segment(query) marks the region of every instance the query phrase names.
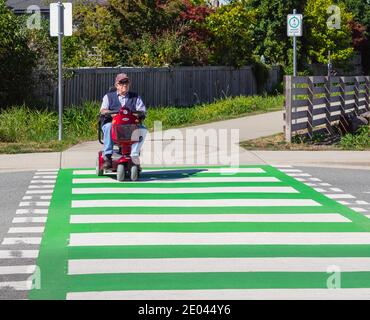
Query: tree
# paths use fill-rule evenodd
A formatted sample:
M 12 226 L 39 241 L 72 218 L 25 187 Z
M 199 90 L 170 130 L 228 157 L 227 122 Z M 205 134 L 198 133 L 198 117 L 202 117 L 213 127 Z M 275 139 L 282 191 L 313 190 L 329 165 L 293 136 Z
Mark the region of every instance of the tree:
M 370 73 L 370 0 L 342 0 L 348 9 L 353 15 L 353 20 L 354 20 L 351 24 L 355 49 L 361 53 L 362 58 L 362 62 L 363 68 L 365 72 Z
M 4 0 L 0 0 L 0 79 L 0 108 L 12 104 L 17 104 L 21 103 L 32 94 L 30 90 L 32 67 L 33 67 L 35 58 L 33 52 L 28 48 L 26 35 L 22 31 L 22 26 L 19 20 L 7 7 Z M 23 88 L 27 85 L 27 89 Z
M 256 21 L 255 16 L 255 12 L 247 9 L 241 2 L 235 2 L 220 7 L 213 13 L 206 18 L 206 24 L 210 34 L 209 44 L 213 52 L 210 58 L 211 64 L 228 65 L 239 67 L 251 63 L 253 59 L 252 49 L 254 45 L 253 30 Z
M 352 14 L 348 11 L 343 3 L 338 3 L 337 5 L 340 10 L 340 20 L 335 11 L 333 11 L 331 17 L 327 12 L 328 8 L 332 5 L 332 0 L 308 0 L 304 11 L 305 23 L 304 21 L 305 44 L 306 52 L 309 63 L 321 63 L 326 64 L 329 50 L 330 50 L 333 63 L 344 63 L 353 56 L 352 37 L 351 29 L 349 23 L 353 18 Z M 339 23 L 337 27 L 329 24 L 333 22 Z
M 253 53 L 258 60 L 263 55 L 267 64 L 278 64 L 282 65 L 287 73 L 289 73 L 292 66 L 292 40 L 287 36 L 286 25 L 287 15 L 293 12 L 293 9 L 297 9 L 297 13 L 302 13 L 305 2 L 297 0 L 251 0 L 247 1 L 243 1 L 247 10 L 256 10 L 256 25 L 253 31 L 254 44 Z M 298 41 L 298 45 L 300 45 L 300 41 Z

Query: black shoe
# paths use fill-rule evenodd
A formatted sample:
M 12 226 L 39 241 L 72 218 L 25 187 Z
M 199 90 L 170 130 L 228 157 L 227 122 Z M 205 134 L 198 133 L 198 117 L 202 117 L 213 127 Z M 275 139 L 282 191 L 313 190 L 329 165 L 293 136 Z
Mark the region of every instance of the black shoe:
M 111 157 L 113 156 L 109 155 L 107 155 L 103 157 L 104 162 L 103 167 L 104 169 L 108 169 L 112 168 L 112 159 Z

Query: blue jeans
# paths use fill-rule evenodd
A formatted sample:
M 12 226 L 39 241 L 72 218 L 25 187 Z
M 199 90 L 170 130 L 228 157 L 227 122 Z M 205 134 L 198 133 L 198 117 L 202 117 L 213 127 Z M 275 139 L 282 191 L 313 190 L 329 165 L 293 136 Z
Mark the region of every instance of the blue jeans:
M 104 134 L 104 138 L 103 140 L 104 144 L 103 155 L 112 155 L 113 151 L 113 142 L 111 133 L 112 123 L 110 122 L 102 126 L 102 130 Z M 147 128 L 143 125 L 139 125 L 139 127 L 138 131 L 133 134 L 133 137 L 138 138 L 137 135 L 141 136 L 142 137 L 140 142 L 138 142 L 134 143 L 131 147 L 131 152 L 130 156 L 133 157 L 139 157 L 141 148 L 144 142 L 145 137 L 147 133 Z

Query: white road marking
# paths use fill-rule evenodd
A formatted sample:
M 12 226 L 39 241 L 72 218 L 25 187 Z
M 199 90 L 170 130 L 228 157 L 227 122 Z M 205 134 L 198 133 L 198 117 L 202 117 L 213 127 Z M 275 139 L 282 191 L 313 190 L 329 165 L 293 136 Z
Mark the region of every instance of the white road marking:
M 70 219 L 70 223 L 74 224 L 95 223 L 125 223 L 129 222 L 144 223 L 153 223 L 190 222 L 272 222 L 337 222 L 341 223 L 350 222 L 350 220 L 339 214 L 327 214 L 167 214 L 163 215 L 157 214 L 118 214 L 90 215 L 86 214 L 82 215 L 71 215 Z
M 213 177 L 201 178 L 195 177 L 184 177 L 186 178 L 172 179 L 154 179 L 140 180 L 135 183 L 196 183 L 222 182 L 280 182 L 279 178 L 273 177 Z M 73 179 L 73 184 L 82 184 L 109 183 L 123 183 L 116 180 L 109 178 L 83 178 L 79 179 Z M 130 183 L 128 181 L 125 183 Z M 132 183 L 136 182 L 131 182 Z
M 21 291 L 28 290 L 32 289 L 32 281 L 30 280 L 28 281 L 16 281 L 4 282 L 0 282 L 0 288 L 5 289 Z
M 311 177 L 311 175 L 306 173 L 288 173 L 289 176 L 294 177 Z
M 8 233 L 43 233 L 44 231 L 44 227 L 10 227 Z
M 274 207 L 279 206 L 321 206 L 321 204 L 311 199 L 209 199 L 211 200 L 206 199 L 196 200 L 192 199 L 186 200 L 171 199 L 167 200 L 149 200 L 145 199 L 133 200 L 126 199 L 124 200 L 72 200 L 72 208 L 111 207 L 234 207 L 257 206 L 267 207 L 272 206 Z
M 54 185 L 31 185 L 30 184 L 29 189 L 45 189 L 54 188 Z
M 19 206 L 21 207 L 32 206 L 37 206 L 46 207 L 50 206 L 50 201 L 35 201 L 33 202 L 20 202 Z
M 56 180 L 31 180 L 31 182 L 29 183 L 36 184 L 48 184 L 52 183 L 55 184 Z
M 4 275 L 23 274 L 33 274 L 35 271 L 36 267 L 37 266 L 33 265 L 17 266 L 19 265 L 15 266 L 0 266 L 0 275 Z
M 353 207 L 351 207 L 349 208 L 357 212 L 362 213 L 367 212 L 365 209 L 361 208 Z
M 16 212 L 16 214 L 48 214 L 48 209 L 17 209 Z
M 47 217 L 17 217 L 13 219 L 12 223 L 46 223 L 47 219 Z
M 171 194 L 194 193 L 262 193 L 260 192 L 269 193 L 298 193 L 300 192 L 291 187 L 202 187 L 197 188 L 72 188 L 72 194 L 126 194 L 130 193 L 135 194 L 144 194 L 148 193 L 161 194 Z
M 332 199 L 355 199 L 355 197 L 353 195 L 340 193 L 341 194 L 326 194 L 324 195 Z
M 312 258 L 301 257 L 297 258 L 283 257 L 285 258 L 177 258 L 145 259 L 77 259 L 68 261 L 68 275 L 95 274 L 143 273 L 188 273 L 209 272 L 213 273 L 218 272 L 327 272 L 329 266 L 333 265 L 338 266 L 342 272 L 366 272 L 370 271 L 370 258 Z
M 37 175 L 32 178 L 34 179 L 55 179 L 58 177 L 55 175 L 47 175 L 43 176 L 41 175 Z
M 26 194 L 52 194 L 53 192 L 53 190 L 45 190 L 41 189 L 43 190 L 28 190 L 27 189 Z
M 366 201 L 358 200 L 357 199 L 356 204 L 361 205 L 368 205 L 370 204 Z
M 5 245 L 25 244 L 29 245 L 33 245 L 33 244 L 37 245 L 41 243 L 41 238 L 39 237 L 19 237 L 15 238 L 4 238 L 2 244 Z
M 36 195 L 31 196 L 25 196 L 21 199 L 24 200 L 33 200 L 37 199 L 42 200 L 51 200 L 52 196 L 46 195 Z
M 33 258 L 37 258 L 38 256 L 38 250 L 0 250 L 0 258 L 3 259 L 8 259 Z
M 330 188 L 332 191 L 337 192 L 343 192 L 343 190 L 339 188 Z
M 100 232 L 98 233 L 74 233 L 70 234 L 70 246 L 108 246 L 112 245 L 116 246 L 133 245 L 229 245 L 245 244 L 264 245 L 279 245 L 309 245 L 342 244 L 370 244 L 370 233 L 361 232 L 357 233 L 349 232 L 345 232 L 341 233 L 337 232 L 292 232 L 288 233 L 280 232 L 273 232 L 269 233 L 261 232 L 249 232 L 245 233 L 241 232 L 195 233 L 147 232 L 138 233 L 136 232 Z
M 352 288 L 350 289 L 260 289 L 221 289 L 199 290 L 129 290 L 125 291 L 75 292 L 70 292 L 66 295 L 67 300 L 370 300 L 370 289 L 366 288 Z
M 172 168 L 166 169 L 143 169 L 142 173 L 145 174 L 151 173 L 170 174 L 175 174 L 193 172 L 198 174 L 209 173 L 234 174 L 237 173 L 265 173 L 265 171 L 261 168 L 204 168 L 189 168 L 183 167 L 185 168 L 171 169 Z M 95 175 L 97 171 L 93 170 L 74 170 L 72 175 Z

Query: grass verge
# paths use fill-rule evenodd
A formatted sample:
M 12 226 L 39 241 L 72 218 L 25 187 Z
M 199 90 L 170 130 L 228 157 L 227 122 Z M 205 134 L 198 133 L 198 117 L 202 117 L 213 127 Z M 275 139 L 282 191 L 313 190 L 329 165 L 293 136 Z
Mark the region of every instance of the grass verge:
M 96 102 L 88 102 L 79 107 L 70 107 L 65 110 L 63 116 L 63 142 L 57 141 L 58 131 L 58 116 L 56 112 L 50 112 L 46 110 L 37 110 L 22 106 L 15 106 L 0 112 L 0 153 L 12 154 L 18 153 L 62 151 L 78 143 L 97 139 L 97 120 L 100 104 Z M 281 110 L 283 103 L 283 95 L 275 96 L 243 96 L 218 100 L 212 103 L 197 105 L 190 107 L 164 107 L 148 108 L 147 117 L 145 123 L 150 132 L 153 128 L 155 121 L 162 121 L 162 129 L 176 128 L 235 118 L 260 113 Z

